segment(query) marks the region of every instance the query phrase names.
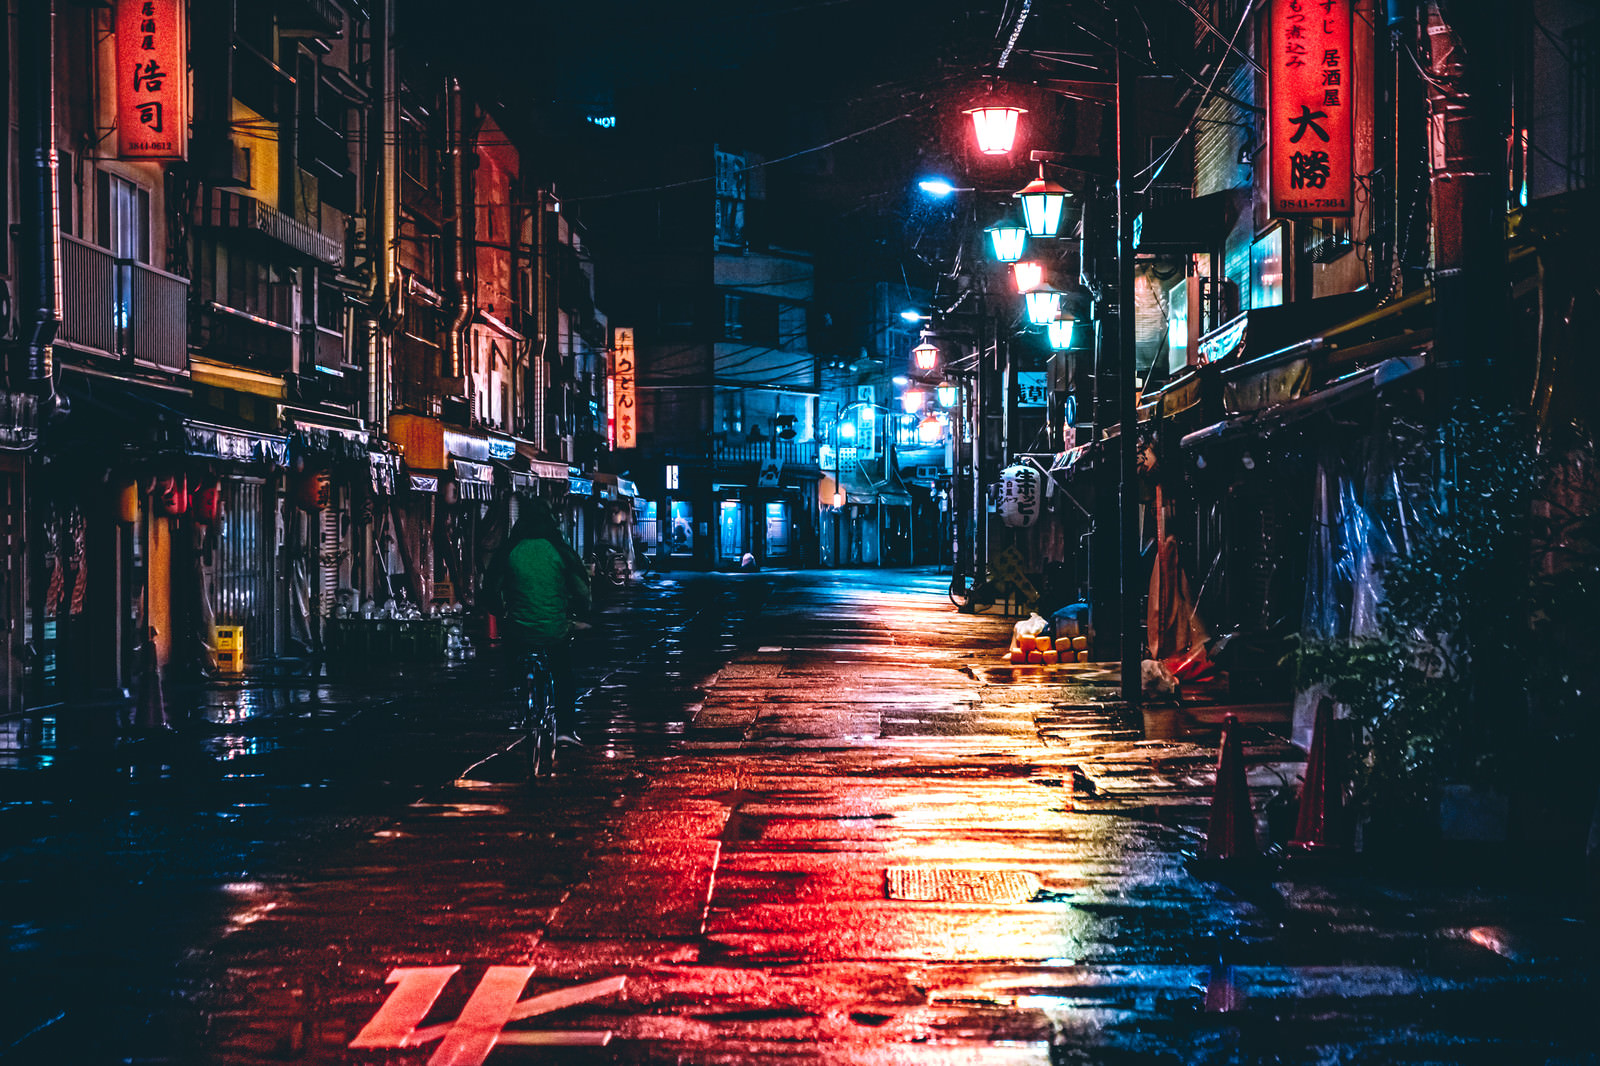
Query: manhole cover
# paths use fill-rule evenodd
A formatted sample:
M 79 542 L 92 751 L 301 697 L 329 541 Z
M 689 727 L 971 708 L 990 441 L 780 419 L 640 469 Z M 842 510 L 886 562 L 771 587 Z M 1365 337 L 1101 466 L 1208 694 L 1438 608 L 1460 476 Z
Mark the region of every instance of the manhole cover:
M 1027 902 L 1040 890 L 1040 880 L 1029 872 L 1012 870 L 929 867 L 903 867 L 886 869 L 886 892 L 889 899 L 915 901 L 1003 904 Z

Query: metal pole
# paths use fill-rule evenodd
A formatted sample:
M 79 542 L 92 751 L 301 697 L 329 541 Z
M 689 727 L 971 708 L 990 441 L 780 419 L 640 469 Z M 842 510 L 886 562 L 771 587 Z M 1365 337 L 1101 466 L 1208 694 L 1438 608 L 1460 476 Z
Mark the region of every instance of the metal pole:
M 1120 24 L 1113 42 L 1116 66 L 1117 236 L 1117 342 L 1116 409 L 1118 413 L 1119 537 L 1121 639 L 1120 644 L 1122 698 L 1135 708 L 1139 702 L 1142 641 L 1138 621 L 1139 587 L 1138 489 L 1136 465 L 1137 416 L 1134 385 L 1137 379 L 1134 328 L 1134 255 L 1132 245 L 1132 197 L 1129 183 L 1134 179 L 1135 83 L 1131 64 L 1122 55 Z

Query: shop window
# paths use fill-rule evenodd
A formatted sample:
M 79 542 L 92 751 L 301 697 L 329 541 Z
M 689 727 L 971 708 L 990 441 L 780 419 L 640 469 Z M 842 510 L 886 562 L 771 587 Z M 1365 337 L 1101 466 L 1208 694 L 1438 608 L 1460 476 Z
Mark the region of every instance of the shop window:
M 1280 223 L 1252 244 L 1250 260 L 1250 308 L 1254 309 L 1282 305 L 1285 301 L 1285 276 L 1283 246 L 1284 227 Z
M 766 551 L 769 558 L 786 557 L 790 552 L 789 519 L 787 501 L 772 501 L 765 504 L 765 525 Z
M 723 338 L 733 340 L 743 339 L 744 335 L 743 311 L 744 301 L 741 296 L 729 294 L 724 296 L 724 315 Z
M 675 554 L 693 554 L 695 539 L 692 504 L 687 501 L 675 500 L 670 503 L 670 535 L 671 551 Z
M 737 562 L 746 551 L 743 524 L 743 503 L 738 500 L 722 500 L 719 507 L 718 535 L 719 557 L 724 561 Z

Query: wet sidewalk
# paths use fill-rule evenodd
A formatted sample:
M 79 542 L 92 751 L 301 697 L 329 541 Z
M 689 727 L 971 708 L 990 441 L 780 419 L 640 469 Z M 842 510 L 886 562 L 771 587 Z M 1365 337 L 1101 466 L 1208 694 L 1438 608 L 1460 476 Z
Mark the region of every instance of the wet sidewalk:
M 512 743 L 462 688 L 445 707 L 423 692 L 396 692 L 371 715 L 362 742 L 429 748 L 429 763 L 455 767 L 388 814 L 369 793 L 349 792 L 346 805 L 312 804 L 278 850 L 195 895 L 188 921 L 166 925 L 164 963 L 119 970 L 110 1026 L 56 1000 L 52 985 L 9 986 L 14 1015 L 62 1018 L 19 1044 L 26 1061 L 252 1063 L 697 1063 L 1432 1062 L 1594 1061 L 1585 1012 L 1595 989 L 1585 930 L 1541 884 L 1490 885 L 1337 865 L 1222 874 L 1200 866 L 1216 753 L 1211 735 L 1154 740 L 1118 707 L 1106 678 L 990 671 L 1010 623 L 952 612 L 935 582 L 867 583 L 840 575 L 751 575 L 645 633 L 631 627 L 603 634 L 627 652 L 593 673 L 581 713 L 588 744 L 549 779 L 528 783 Z M 1296 753 L 1267 730 L 1246 738 L 1260 820 Z M 94 972 L 95 946 L 79 943 L 75 970 Z

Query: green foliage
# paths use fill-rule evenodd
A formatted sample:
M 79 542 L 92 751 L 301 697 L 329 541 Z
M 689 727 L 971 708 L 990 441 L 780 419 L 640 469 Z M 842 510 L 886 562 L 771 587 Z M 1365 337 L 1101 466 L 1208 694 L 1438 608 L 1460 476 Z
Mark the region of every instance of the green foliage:
M 1362 750 L 1357 753 L 1357 797 L 1370 811 L 1420 813 L 1445 782 L 1465 782 L 1506 790 L 1555 740 L 1592 731 L 1594 667 L 1570 635 L 1593 630 L 1588 620 L 1600 606 L 1592 556 L 1554 571 L 1536 564 L 1554 534 L 1549 523 L 1535 520 L 1545 512 L 1555 463 L 1539 452 L 1531 425 L 1510 414 L 1462 404 L 1440 428 L 1431 455 L 1433 493 L 1407 550 L 1384 562 L 1378 633 L 1369 638 L 1299 641 L 1286 660 L 1302 683 L 1323 683 L 1362 726 Z M 1592 513 L 1562 525 L 1564 542 L 1580 553 L 1595 543 Z

